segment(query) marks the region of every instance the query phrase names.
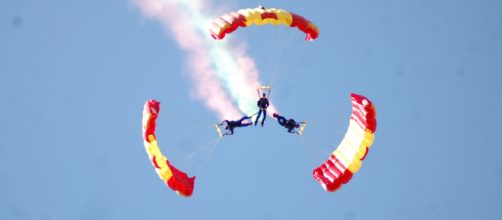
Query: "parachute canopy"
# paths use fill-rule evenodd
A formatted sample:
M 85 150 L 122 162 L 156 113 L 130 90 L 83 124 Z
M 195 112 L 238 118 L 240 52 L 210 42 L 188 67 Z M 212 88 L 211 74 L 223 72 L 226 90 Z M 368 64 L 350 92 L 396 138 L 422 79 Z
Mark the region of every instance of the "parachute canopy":
M 215 39 L 220 40 L 224 38 L 226 34 L 231 33 L 240 27 L 245 27 L 253 25 L 263 25 L 267 24 L 276 25 L 285 25 L 291 27 L 296 27 L 306 34 L 306 40 L 311 41 L 317 38 L 319 34 L 319 29 L 312 23 L 300 15 L 295 14 L 282 9 L 258 7 L 254 8 L 242 9 L 235 12 L 228 13 L 212 21 L 210 28 L 211 36 Z
M 185 173 L 179 170 L 171 164 L 169 160 L 162 154 L 158 146 L 155 133 L 156 121 L 160 108 L 160 103 L 155 100 L 149 100 L 144 104 L 143 119 L 142 123 L 143 131 L 144 144 L 147 153 L 158 175 L 172 190 L 176 191 L 179 195 L 187 197 L 191 196 L 193 192 L 195 177 L 190 177 Z
M 368 152 L 368 148 L 372 145 L 376 128 L 376 115 L 375 108 L 370 100 L 363 96 L 355 94 L 351 94 L 352 102 L 352 113 L 351 115 L 348 129 L 341 143 L 331 155 L 329 159 L 313 171 L 313 176 L 322 186 L 326 190 L 332 192 L 337 190 L 343 184 L 347 183 L 359 169 Z

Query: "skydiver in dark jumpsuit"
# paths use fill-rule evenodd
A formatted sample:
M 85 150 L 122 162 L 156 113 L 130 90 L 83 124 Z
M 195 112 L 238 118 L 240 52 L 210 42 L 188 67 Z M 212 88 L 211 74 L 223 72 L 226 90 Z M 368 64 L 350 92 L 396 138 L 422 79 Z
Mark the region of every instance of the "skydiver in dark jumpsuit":
M 244 120 L 249 120 L 252 118 L 248 116 L 245 116 L 240 119 L 236 121 L 232 121 L 226 120 L 222 121 L 219 125 L 221 126 L 226 124 L 225 129 L 225 130 L 229 130 L 227 132 L 223 134 L 223 136 L 228 135 L 233 135 L 235 126 L 236 127 L 244 127 L 254 124 L 250 121 L 246 122 L 243 123 Z
M 261 126 L 263 127 L 264 125 L 265 119 L 266 121 L 266 116 L 267 112 L 266 111 L 269 105 L 269 103 L 268 98 L 267 98 L 265 93 L 263 93 L 261 98 L 258 100 L 257 105 L 259 107 L 259 111 L 255 121 L 254 124 L 256 126 L 261 115 L 263 112 L 263 118 L 261 122 Z
M 273 113 L 273 117 L 276 118 L 277 118 L 279 124 L 284 127 L 287 128 L 289 133 L 292 133 L 299 134 L 299 132 L 294 130 L 296 129 L 294 128 L 298 128 L 301 126 L 299 125 L 305 122 L 296 122 L 293 118 L 287 119 L 285 117 L 281 116 L 276 113 Z

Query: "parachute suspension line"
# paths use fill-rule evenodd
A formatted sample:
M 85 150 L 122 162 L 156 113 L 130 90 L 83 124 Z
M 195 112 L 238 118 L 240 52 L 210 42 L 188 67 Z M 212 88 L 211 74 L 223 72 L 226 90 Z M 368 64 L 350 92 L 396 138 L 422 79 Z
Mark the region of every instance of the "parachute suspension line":
M 263 73 L 268 73 L 272 71 L 272 70 L 271 66 L 274 59 L 273 54 L 278 50 L 277 47 L 277 42 L 273 40 L 277 39 L 277 35 L 281 28 L 263 28 L 265 29 L 260 31 L 262 32 L 260 39 L 263 41 L 254 42 L 252 43 L 256 43 L 260 46 L 256 47 L 257 49 L 258 54 L 264 54 L 266 55 L 261 57 L 265 59 L 260 59 L 260 61 L 262 62 L 261 66 L 258 62 L 257 64 L 260 75 L 263 75 Z M 262 81 L 263 84 L 266 84 L 266 81 Z M 260 76 L 261 80 L 265 80 Z
M 338 106 L 332 105 L 327 105 L 320 108 L 321 109 L 330 109 L 327 111 L 323 111 L 319 113 L 317 113 L 315 117 L 311 118 L 310 121 L 312 121 L 316 123 L 317 124 L 322 124 L 317 122 L 323 121 L 326 121 L 326 119 L 332 119 L 341 120 L 345 123 L 346 121 L 344 117 L 341 117 L 341 115 L 351 114 L 341 110 Z
M 345 126 L 346 121 L 344 120 L 339 120 L 342 113 L 336 108 L 327 107 L 327 109 L 333 109 L 333 110 L 326 112 L 325 112 L 318 114 L 313 118 L 309 120 L 309 126 L 312 126 L 312 128 L 317 129 L 327 134 L 332 135 L 334 134 L 340 136 L 342 136 L 346 133 L 337 129 L 334 129 L 334 126 L 327 126 L 327 124 L 335 124 L 338 126 L 343 126 L 339 123 L 344 123 Z M 330 121 L 334 121 L 337 123 L 330 123 Z
M 309 151 L 312 158 L 315 162 L 322 161 L 322 160 L 321 156 L 314 152 L 312 145 L 308 139 L 304 136 L 300 136 L 300 140 L 303 144 L 308 150 Z
M 194 161 L 194 157 L 195 155 L 200 153 L 206 149 L 207 147 L 207 143 L 199 147 L 188 152 L 189 153 L 182 162 L 185 165 L 190 166 Z M 201 136 L 202 136 L 202 134 L 210 132 L 210 131 L 215 128 L 211 127 L 206 127 L 205 125 L 205 127 L 197 131 L 192 133 L 192 134 L 185 137 L 182 137 L 182 141 L 192 140 L 196 139 Z
M 183 139 L 190 140 L 191 140 L 202 135 L 203 134 L 210 131 L 211 129 L 211 131 L 215 128 L 210 126 L 209 126 L 205 126 L 200 129 L 194 132 L 192 132 L 192 134 L 185 138 Z
M 282 37 L 286 40 L 281 41 L 281 46 L 279 46 L 279 52 L 276 57 L 276 61 L 274 65 L 273 75 L 271 81 L 271 86 L 273 86 L 274 85 L 277 78 L 277 73 L 280 66 L 279 63 L 279 58 L 287 53 L 287 60 L 291 61 L 292 58 L 297 58 L 301 48 L 302 47 L 308 44 L 309 43 L 299 43 L 304 40 L 297 39 L 292 32 L 288 32 L 285 37 Z M 281 60 L 283 64 L 286 59 L 286 58 L 282 58 Z M 283 72 L 279 72 L 280 75 Z
M 283 51 L 284 43 L 284 36 L 283 38 L 284 33 L 282 28 L 278 28 L 277 30 L 278 34 L 274 35 L 274 37 L 279 46 L 277 47 L 278 46 L 272 47 L 276 49 L 274 49 L 273 53 L 269 53 L 270 59 L 271 63 L 269 65 L 270 76 L 269 81 L 269 86 L 273 86 L 277 72 L 277 67 L 279 64 L 280 57 Z
M 266 30 L 266 40 L 265 38 L 266 44 L 261 44 L 266 46 L 265 47 L 261 47 L 262 49 L 261 54 L 266 54 L 265 58 L 264 67 L 263 71 L 269 75 L 270 75 L 269 81 L 266 83 L 271 86 L 271 81 L 274 70 L 274 67 L 278 61 L 278 56 L 277 56 L 280 50 L 281 45 L 281 41 L 280 40 L 283 33 L 283 28 L 265 28 Z
M 199 167 L 195 172 L 195 175 L 198 175 L 202 169 L 206 166 L 210 159 L 212 158 L 217 147 L 219 146 L 220 141 L 221 140 L 217 137 L 211 140 L 206 144 L 210 151 L 208 156 L 207 157 L 202 163 Z
M 314 143 L 316 147 L 317 146 L 323 146 L 322 150 L 323 149 L 326 148 L 324 147 L 329 148 L 336 144 L 334 144 L 327 140 L 322 140 L 311 137 L 313 136 L 307 135 L 303 135 L 300 137 L 304 137 L 307 141 L 308 139 L 309 143 Z
M 322 120 L 320 119 L 335 118 L 342 113 L 336 112 L 335 111 L 337 110 L 333 110 L 333 111 L 326 112 L 318 114 L 315 115 L 317 116 L 311 119 L 311 121 L 317 122 Z M 327 108 L 323 108 L 326 109 L 334 109 L 329 107 Z
M 321 131 L 326 134 L 332 135 L 334 134 L 338 136 L 342 136 L 345 134 L 342 132 L 338 131 L 335 129 L 331 129 L 321 126 L 317 123 L 315 121 L 310 123 L 309 122 L 309 126 L 314 127 L 312 128 L 317 129 Z
M 270 67 L 272 63 L 272 58 L 274 57 L 270 57 L 272 53 L 271 52 L 271 48 L 275 48 L 275 50 L 277 50 L 276 45 L 273 44 L 273 39 L 277 34 L 278 29 L 274 28 L 265 28 L 266 36 L 266 43 L 264 44 L 260 44 L 262 45 L 261 49 L 260 54 L 267 54 L 263 67 L 265 67 L 262 71 L 268 72 L 272 71 Z
M 212 146 L 211 144 L 217 140 L 219 139 L 217 137 L 208 141 L 204 144 L 198 148 L 194 150 L 186 156 L 188 159 L 192 159 L 193 158 L 198 154 L 206 150 L 211 146 Z
M 183 162 L 187 167 L 191 167 L 192 170 L 195 170 L 200 171 L 201 167 L 205 166 L 207 162 L 203 159 L 208 155 L 207 151 L 212 149 L 217 139 L 218 138 L 213 138 L 215 139 L 210 140 L 200 147 L 193 151 L 189 154 L 185 156 Z M 205 152 L 207 153 L 202 153 Z
M 276 52 L 273 58 L 274 62 L 272 66 L 272 75 L 270 81 L 270 86 L 274 86 L 278 71 L 280 63 L 279 63 L 281 59 L 279 58 L 283 56 L 285 49 L 291 44 L 289 43 L 291 40 L 293 35 L 291 32 L 284 34 L 285 31 L 281 31 L 281 34 L 279 34 L 279 39 L 280 43 L 279 48 L 274 52 Z

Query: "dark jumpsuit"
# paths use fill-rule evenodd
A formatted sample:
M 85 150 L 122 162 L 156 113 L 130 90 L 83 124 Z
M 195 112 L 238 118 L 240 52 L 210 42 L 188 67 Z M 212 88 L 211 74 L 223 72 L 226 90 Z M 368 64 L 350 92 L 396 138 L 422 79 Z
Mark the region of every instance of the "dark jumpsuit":
M 263 126 L 266 119 L 266 113 L 267 115 L 266 109 L 268 108 L 269 104 L 268 98 L 262 97 L 262 99 L 261 97 L 257 103 L 257 107 L 258 106 L 260 110 L 259 111 L 257 117 L 255 121 L 255 125 L 257 124 L 260 117 L 263 112 L 263 118 L 261 122 L 262 127 Z
M 253 123 L 242 123 L 243 121 L 251 118 L 252 117 L 245 116 L 240 119 L 241 120 L 235 121 L 224 120 L 221 124 L 226 123 L 227 125 L 226 130 L 229 130 L 229 132 L 226 132 L 225 135 L 232 135 L 234 132 L 234 128 L 237 127 L 245 127 L 250 125 Z
M 289 130 L 287 131 L 291 133 L 295 133 L 297 132 L 293 131 L 298 125 L 295 120 L 291 119 L 286 120 L 286 118 L 282 116 L 278 115 L 277 114 L 278 123 L 282 126 L 283 126 Z

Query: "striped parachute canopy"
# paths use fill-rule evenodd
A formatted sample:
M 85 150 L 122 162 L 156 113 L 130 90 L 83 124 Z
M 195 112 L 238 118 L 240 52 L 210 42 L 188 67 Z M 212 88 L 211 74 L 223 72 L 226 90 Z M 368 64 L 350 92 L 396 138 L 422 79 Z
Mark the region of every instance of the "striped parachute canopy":
M 223 39 L 225 35 L 231 33 L 240 27 L 247 27 L 253 25 L 264 25 L 268 24 L 275 25 L 285 25 L 291 27 L 297 27 L 298 29 L 306 34 L 306 40 L 311 41 L 317 38 L 319 34 L 319 29 L 312 23 L 300 15 L 295 14 L 282 9 L 258 7 L 254 8 L 242 9 L 235 12 L 227 13 L 211 22 L 210 33 L 213 38 L 219 40 Z
M 169 160 L 162 154 L 158 146 L 155 133 L 156 121 L 160 108 L 160 103 L 155 100 L 150 100 L 145 103 L 144 107 L 142 124 L 143 130 L 144 145 L 147 153 L 159 177 L 173 190 L 177 192 L 180 196 L 188 197 L 192 195 L 194 187 L 195 175 L 194 177 L 190 177 L 185 173 L 179 170 L 171 164 Z
M 334 152 L 330 155 L 329 159 L 317 168 L 313 170 L 313 176 L 321 185 L 324 189 L 331 192 L 335 191 L 341 187 L 341 185 L 347 183 L 360 168 L 362 161 L 366 156 L 368 152 L 368 148 L 372 145 L 376 128 L 376 115 L 375 108 L 370 100 L 363 96 L 355 94 L 351 94 L 352 104 L 352 113 L 351 115 L 348 129 L 341 143 Z

